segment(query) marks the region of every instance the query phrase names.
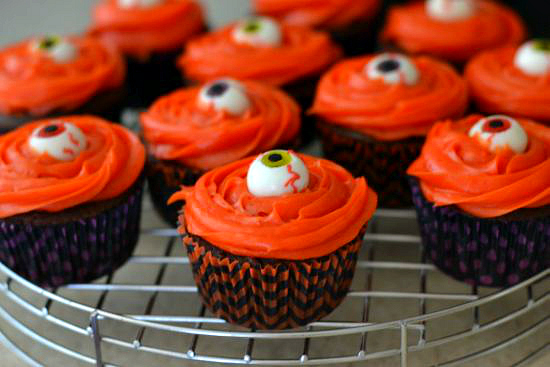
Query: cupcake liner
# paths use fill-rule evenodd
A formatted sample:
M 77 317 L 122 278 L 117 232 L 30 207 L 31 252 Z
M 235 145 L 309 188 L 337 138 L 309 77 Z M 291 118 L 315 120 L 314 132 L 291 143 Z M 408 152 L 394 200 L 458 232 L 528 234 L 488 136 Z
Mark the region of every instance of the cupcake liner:
M 41 218 L 52 218 L 51 223 L 44 223 L 44 220 L 37 221 L 32 215 L 0 219 L 0 261 L 25 278 L 43 287 L 55 287 L 69 283 L 88 282 L 114 271 L 130 257 L 138 240 L 141 214 L 141 205 L 143 189 L 143 178 L 123 195 L 123 199 L 111 207 L 93 213 L 93 209 L 73 209 L 75 215 L 81 213 L 83 217 L 76 219 L 60 220 L 62 213 L 41 214 Z
M 174 227 L 177 227 L 178 218 L 181 205 L 177 203 L 169 205 L 167 203 L 168 199 L 176 192 L 180 190 L 181 186 L 192 186 L 200 177 L 205 171 L 191 168 L 175 162 L 159 160 L 149 155 L 146 165 L 146 172 L 151 198 L 155 208 L 165 222 Z
M 213 314 L 231 323 L 258 330 L 286 329 L 302 326 L 320 319 L 334 310 L 345 297 L 352 281 L 358 254 L 365 229 L 353 240 L 327 256 L 299 261 L 292 261 L 272 259 L 262 259 L 232 255 L 210 244 L 200 237 L 187 233 L 183 234 L 183 242 L 187 250 L 198 289 L 204 303 Z
M 424 140 L 420 137 L 415 137 L 394 141 L 379 141 L 352 130 L 319 121 L 318 128 L 322 139 L 324 155 L 347 169 L 356 177 L 363 176 L 367 179 L 369 186 L 377 192 L 379 206 L 390 208 L 408 207 L 413 206 L 406 172 L 409 166 L 420 154 Z
M 461 211 L 453 206 L 436 207 L 424 198 L 417 179 L 410 177 L 410 184 L 424 246 L 433 263 L 444 272 L 458 280 L 477 285 L 497 287 L 510 286 L 528 278 L 550 266 L 550 218 L 547 214 L 537 216 L 536 212 L 523 216 L 488 218 L 477 218 Z
M 316 75 L 314 76 L 306 77 L 283 86 L 283 90 L 289 95 L 294 98 L 301 108 L 302 113 L 301 120 L 302 121 L 300 133 L 300 138 L 303 145 L 308 144 L 314 140 L 316 133 L 315 118 L 308 114 L 307 113 L 308 109 L 312 106 L 318 81 L 319 81 L 321 75 Z

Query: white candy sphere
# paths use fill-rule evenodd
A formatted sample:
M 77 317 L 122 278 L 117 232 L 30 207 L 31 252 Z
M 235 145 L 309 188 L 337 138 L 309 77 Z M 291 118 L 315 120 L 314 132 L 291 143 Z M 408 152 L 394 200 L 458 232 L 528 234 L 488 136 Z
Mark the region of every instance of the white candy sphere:
M 410 58 L 400 54 L 384 53 L 372 59 L 365 67 L 365 72 L 370 79 L 383 79 L 384 82 L 390 85 L 395 84 L 416 85 L 420 77 L 418 70 Z
M 152 7 L 157 5 L 163 2 L 165 0 L 118 0 L 117 2 L 119 6 L 119 7 L 123 8 L 140 7 L 146 8 L 147 7 Z
M 221 79 L 207 84 L 201 88 L 199 95 L 199 104 L 208 108 L 212 107 L 217 110 L 223 110 L 232 115 L 238 116 L 243 114 L 249 108 L 251 103 L 249 98 L 246 93 L 246 89 L 244 85 L 237 81 L 232 79 Z
M 36 153 L 41 154 L 46 153 L 53 158 L 63 161 L 70 161 L 77 157 L 81 152 L 87 148 L 87 140 L 82 130 L 73 124 L 61 121 L 55 121 L 39 127 L 34 130 L 29 140 L 29 145 Z
M 279 46 L 282 41 L 282 32 L 278 23 L 273 19 L 266 17 L 254 17 L 238 23 L 234 28 L 232 34 L 234 40 L 239 43 L 252 45 L 253 46 Z
M 477 137 L 483 142 L 488 145 L 489 149 L 494 152 L 500 148 L 507 146 L 518 154 L 524 153 L 528 145 L 528 137 L 522 126 L 514 119 L 510 117 L 502 115 L 493 115 L 480 120 L 470 129 L 469 134 L 470 137 Z
M 526 74 L 535 76 L 544 75 L 550 72 L 550 40 L 533 40 L 522 45 L 516 52 L 514 60 L 515 66 L 521 70 Z
M 249 192 L 256 197 L 280 196 L 291 193 L 297 193 L 303 191 L 309 185 L 309 172 L 303 161 L 296 155 L 290 151 L 282 150 L 274 150 L 261 154 L 253 161 L 249 168 L 247 175 L 247 184 Z
M 471 17 L 476 11 L 476 5 L 475 0 L 427 0 L 425 4 L 426 11 L 429 16 L 440 21 L 449 21 L 447 22 L 462 20 Z
M 44 53 L 54 60 L 58 63 L 67 63 L 73 61 L 77 56 L 77 49 L 75 45 L 65 38 L 57 36 L 49 36 L 33 41 L 31 46 L 35 51 Z

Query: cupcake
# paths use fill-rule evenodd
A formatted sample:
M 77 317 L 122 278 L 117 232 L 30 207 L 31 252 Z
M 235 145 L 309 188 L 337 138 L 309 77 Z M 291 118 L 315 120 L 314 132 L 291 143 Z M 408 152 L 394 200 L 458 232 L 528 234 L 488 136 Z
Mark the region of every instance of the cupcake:
M 365 227 L 376 207 L 376 194 L 368 187 L 364 178 L 354 179 L 350 173 L 332 162 L 283 150 L 274 150 L 217 168 L 203 175 L 193 187 L 185 187 L 171 198 L 171 202 L 185 200 L 179 229 L 191 263 L 195 281 L 204 303 L 213 314 L 232 323 L 255 329 L 282 329 L 296 327 L 318 320 L 331 312 L 344 298 L 350 286 Z
M 390 8 L 387 20 L 382 36 L 382 42 L 386 43 L 386 47 L 399 48 L 409 53 L 419 53 L 432 55 L 461 65 L 480 51 L 510 44 L 515 44 L 522 41 L 525 37 L 525 27 L 522 21 L 514 11 L 499 3 L 487 0 L 429 0 L 415 2 Z
M 370 185 L 378 192 L 380 205 L 386 207 L 400 207 L 412 205 L 406 174 L 406 169 L 419 154 L 426 134 L 433 123 L 443 118 L 463 116 L 468 104 L 466 83 L 448 64 L 426 57 L 409 58 L 401 54 L 384 53 L 346 60 L 337 64 L 323 76 L 319 84 L 314 104 L 310 112 L 318 117 L 318 126 L 322 139 L 324 155 L 350 170 L 356 176 L 366 176 Z
M 304 27 L 285 25 L 266 17 L 254 17 L 230 25 L 197 38 L 189 42 L 184 53 L 179 60 L 179 64 L 188 79 L 194 82 L 203 82 L 227 76 L 242 80 L 257 80 L 281 87 L 291 95 L 306 109 L 310 106 L 316 84 L 322 72 L 341 56 L 341 50 L 331 40 L 329 34 Z
M 531 118 L 549 124 L 550 120 L 550 40 L 535 40 L 526 43 L 520 47 L 510 46 L 484 52 L 472 59 L 466 67 L 465 74 L 473 99 L 481 111 L 488 113 L 504 113 Z
M 363 54 L 373 50 L 374 46 L 374 32 L 373 21 L 381 6 L 381 0 L 270 0 L 253 0 L 253 6 L 258 14 L 273 17 L 287 24 L 311 27 L 329 32 L 334 41 L 340 45 L 348 56 Z
M 41 286 L 54 287 L 73 282 L 87 282 L 113 271 L 131 255 L 138 239 L 143 181 L 141 177 L 145 158 L 145 150 L 138 138 L 121 126 L 108 123 L 100 118 L 88 116 L 66 116 L 32 122 L 0 137 L 0 261 L 22 276 Z
M 166 221 L 176 226 L 179 206 L 175 205 L 168 206 L 166 202 L 172 194 L 179 190 L 180 185 L 193 185 L 200 176 L 208 170 L 275 147 L 294 146 L 298 145 L 298 133 L 300 129 L 300 110 L 297 104 L 283 92 L 273 87 L 257 82 L 250 81 L 242 83 L 231 79 L 223 79 L 210 82 L 200 86 L 181 89 L 159 99 L 141 117 L 143 132 L 149 154 L 147 173 L 152 198 L 156 207 Z
M 146 107 L 156 98 L 181 86 L 183 82 L 175 62 L 186 41 L 206 28 L 201 7 L 197 1 L 191 0 L 103 0 L 94 8 L 90 33 L 108 44 L 117 47 L 126 57 L 128 68 L 127 84 L 130 93 L 128 103 L 134 107 Z
M 53 116 L 68 113 L 92 113 L 107 118 L 117 119 L 124 96 L 123 82 L 125 71 L 122 57 L 114 50 L 89 37 L 40 36 L 0 49 L 0 132 L 5 132 L 33 119 Z
M 478 115 L 473 115 L 454 123 L 447 121 L 436 124 L 430 132 L 419 159 L 412 164 L 408 171 L 412 177 L 412 190 L 424 245 L 433 262 L 443 271 L 457 279 L 483 286 L 507 286 L 515 284 L 550 266 L 550 128 L 528 120 L 516 119 L 502 115 L 496 115 L 484 118 Z

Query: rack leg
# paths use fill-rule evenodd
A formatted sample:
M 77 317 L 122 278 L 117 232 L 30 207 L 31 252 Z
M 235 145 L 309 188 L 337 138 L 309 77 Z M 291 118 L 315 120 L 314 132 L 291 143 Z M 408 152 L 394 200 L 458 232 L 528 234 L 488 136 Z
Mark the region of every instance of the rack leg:
M 92 337 L 93 337 L 96 356 L 96 363 L 97 367 L 103 367 L 104 365 L 102 360 L 101 345 L 101 337 L 99 329 L 98 317 L 98 313 L 94 312 L 90 318 L 90 325 L 92 332 Z
M 401 334 L 401 367 L 407 367 L 408 363 L 408 342 L 407 327 L 406 323 L 402 322 L 400 326 Z

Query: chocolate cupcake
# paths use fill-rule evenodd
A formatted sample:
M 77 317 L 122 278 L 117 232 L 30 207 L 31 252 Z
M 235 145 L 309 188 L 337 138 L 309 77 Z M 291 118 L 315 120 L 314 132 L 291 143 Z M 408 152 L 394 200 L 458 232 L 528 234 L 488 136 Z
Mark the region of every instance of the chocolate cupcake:
M 126 57 L 128 68 L 127 84 L 129 92 L 128 104 L 133 107 L 146 107 L 158 97 L 182 86 L 183 80 L 175 64 L 177 56 L 181 53 L 186 41 L 206 29 L 202 10 L 198 2 L 194 0 L 103 0 L 93 9 L 93 24 L 89 32 L 106 43 L 118 48 Z
M 310 27 L 329 32 L 333 40 L 340 45 L 348 56 L 354 56 L 374 51 L 375 44 L 374 27 L 374 19 L 381 7 L 381 0 L 257 0 L 253 0 L 253 6 L 258 14 L 275 18 L 287 24 Z
M 486 117 L 473 115 L 454 123 L 447 121 L 436 124 L 429 133 L 420 158 L 411 165 L 408 172 L 412 177 L 412 190 L 424 245 L 433 262 L 442 270 L 457 279 L 482 286 L 507 286 L 515 284 L 550 266 L 550 128 L 528 120 L 518 120 L 502 115 Z
M 268 85 L 252 81 L 240 82 L 230 79 L 223 79 L 208 83 L 202 86 L 182 89 L 159 99 L 141 117 L 143 132 L 149 153 L 147 168 L 147 174 L 153 202 L 165 220 L 172 225 L 176 226 L 179 206 L 165 204 L 170 196 L 180 189 L 180 185 L 193 185 L 200 176 L 208 170 L 275 147 L 298 146 L 298 135 L 300 128 L 300 110 L 297 104 L 283 92 Z
M 54 116 L 69 113 L 90 113 L 107 118 L 117 119 L 122 106 L 124 95 L 123 83 L 125 72 L 123 60 L 118 52 L 89 37 L 67 36 L 40 36 L 8 46 L 0 51 L 0 132 L 5 132 L 33 119 Z
M 472 96 L 479 110 L 488 113 L 503 113 L 531 118 L 550 125 L 550 40 L 535 40 L 526 43 L 520 47 L 512 46 L 487 51 L 478 55 L 469 62 L 465 70 L 465 76 L 469 85 Z
M 378 194 L 381 207 L 400 207 L 412 205 L 406 174 L 406 169 L 419 154 L 426 134 L 432 124 L 442 118 L 463 116 L 468 104 L 466 83 L 448 64 L 426 57 L 409 58 L 403 55 L 386 53 L 345 60 L 336 65 L 322 77 L 314 104 L 310 112 L 318 117 L 318 128 L 321 133 L 324 155 L 345 167 L 356 176 L 365 176 Z
M 193 188 L 187 187 L 173 196 L 171 201 L 184 200 L 185 204 L 179 227 L 192 267 L 194 278 L 204 303 L 213 314 L 232 323 L 255 329 L 283 329 L 301 326 L 317 320 L 330 313 L 344 298 L 350 286 L 366 223 L 371 217 L 376 207 L 376 195 L 367 185 L 363 178 L 355 179 L 345 170 L 332 162 L 283 150 L 275 150 L 212 170 L 201 177 Z
M 41 120 L 30 123 L 0 137 L 0 261 L 22 276 L 41 286 L 53 287 L 72 282 L 87 282 L 113 271 L 130 256 L 138 239 L 143 181 L 141 177 L 145 158 L 145 150 L 137 137 L 122 127 L 91 116 L 65 116 L 60 118 Z
M 510 44 L 515 44 L 525 39 L 526 31 L 523 22 L 515 12 L 504 5 L 488 0 L 429 0 L 413 2 L 405 5 L 392 6 L 389 11 L 386 24 L 381 37 L 384 47 L 392 49 L 398 48 L 409 53 L 432 55 L 452 62 L 461 65 L 480 51 Z
M 187 78 L 194 82 L 204 82 L 215 78 L 230 77 L 242 80 L 256 80 L 280 87 L 296 99 L 304 110 L 310 107 L 313 98 L 315 87 L 322 72 L 341 56 L 341 51 L 331 40 L 328 34 L 303 27 L 284 25 L 270 18 L 258 17 L 241 21 L 194 39 L 187 46 L 186 51 L 178 61 Z M 302 137 L 304 141 L 309 141 L 314 135 L 314 127 L 308 119 L 304 119 Z

